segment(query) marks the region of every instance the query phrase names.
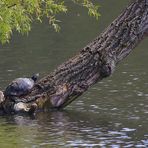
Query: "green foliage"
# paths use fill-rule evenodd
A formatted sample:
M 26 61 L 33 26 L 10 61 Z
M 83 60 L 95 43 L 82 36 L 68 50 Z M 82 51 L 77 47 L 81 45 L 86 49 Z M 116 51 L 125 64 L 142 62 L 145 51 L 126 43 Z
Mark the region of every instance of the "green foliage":
M 95 17 L 97 20 L 99 18 L 100 14 L 98 11 L 99 5 L 95 5 L 90 1 L 92 0 L 72 0 L 73 2 L 81 5 L 87 8 L 88 10 L 88 14 L 91 16 Z
M 56 19 L 56 15 L 62 13 L 66 13 L 68 9 L 64 2 L 66 1 L 64 0 L 0 0 L 0 42 L 3 43 L 9 42 L 12 32 L 13 31 L 15 30 L 22 34 L 27 33 L 31 30 L 31 23 L 36 20 L 42 22 L 42 21 L 44 17 L 48 18 L 50 26 L 51 25 L 57 31 L 59 31 L 60 27 L 58 23 L 60 22 L 60 21 Z M 97 19 L 98 19 L 99 15 L 98 10 L 98 6 L 94 5 L 91 0 L 71 0 L 76 4 L 78 4 L 83 6 L 87 8 L 88 10 L 88 15 L 93 16 Z

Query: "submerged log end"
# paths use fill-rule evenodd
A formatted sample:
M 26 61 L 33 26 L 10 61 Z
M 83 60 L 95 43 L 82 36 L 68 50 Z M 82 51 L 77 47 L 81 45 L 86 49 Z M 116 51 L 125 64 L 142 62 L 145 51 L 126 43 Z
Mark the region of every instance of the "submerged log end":
M 99 67 L 98 71 L 86 80 L 80 81 L 79 80 L 76 84 L 72 81 L 71 83 L 69 82 L 59 85 L 54 86 L 54 93 L 51 93 L 51 91 L 43 91 L 42 93 L 38 93 L 41 92 L 36 90 L 39 89 L 40 88 L 34 88 L 32 89 L 36 91 L 30 93 L 23 97 L 15 97 L 11 96 L 6 98 L 4 98 L 3 92 L 0 92 L 0 98 L 1 102 L 0 102 L 2 109 L 4 112 L 9 114 L 14 113 L 33 113 L 37 111 L 38 110 L 44 110 L 55 109 L 59 109 L 63 108 L 69 104 L 84 92 L 92 85 L 98 81 L 106 77 L 110 76 L 113 72 L 115 68 L 115 63 L 111 60 L 112 61 L 106 63 Z

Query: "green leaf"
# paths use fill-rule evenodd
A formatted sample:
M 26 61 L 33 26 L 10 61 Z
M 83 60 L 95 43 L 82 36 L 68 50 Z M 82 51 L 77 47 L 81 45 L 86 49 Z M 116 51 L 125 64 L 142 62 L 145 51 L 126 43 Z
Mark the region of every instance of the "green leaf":
M 28 33 L 31 29 L 31 25 L 33 21 L 39 21 L 41 24 L 44 17 L 45 18 L 46 17 L 49 21 L 49 25 L 51 25 L 57 32 L 61 29 L 59 25 L 60 21 L 56 19 L 57 15 L 62 13 L 66 13 L 68 9 L 64 2 L 67 0 L 1 0 L 0 3 L 0 42 L 3 43 L 9 42 L 12 32 L 15 30 L 22 34 Z M 99 6 L 98 5 L 94 5 L 92 1 L 90 0 L 71 0 L 75 3 L 73 4 L 78 4 L 88 9 L 88 13 L 89 15 L 95 17 L 97 20 L 100 15 L 98 11 Z

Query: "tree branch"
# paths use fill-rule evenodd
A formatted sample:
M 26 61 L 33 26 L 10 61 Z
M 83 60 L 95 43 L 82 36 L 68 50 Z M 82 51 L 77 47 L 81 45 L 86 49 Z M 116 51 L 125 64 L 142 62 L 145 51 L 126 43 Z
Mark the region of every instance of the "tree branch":
M 91 86 L 106 77 L 110 76 L 114 72 L 116 65 L 128 55 L 139 43 L 148 33 L 148 0 L 136 0 L 131 3 L 126 8 L 108 27 L 102 34 L 81 50 L 79 54 L 69 60 L 58 67 L 54 72 L 43 78 L 35 85 L 30 94 L 23 97 L 13 99 L 11 98 L 6 98 L 2 105 L 4 110 L 7 112 L 15 111 L 14 107 L 18 102 L 22 102 L 25 106 L 34 112 L 36 109 L 45 108 L 62 108 L 66 106 L 87 90 Z

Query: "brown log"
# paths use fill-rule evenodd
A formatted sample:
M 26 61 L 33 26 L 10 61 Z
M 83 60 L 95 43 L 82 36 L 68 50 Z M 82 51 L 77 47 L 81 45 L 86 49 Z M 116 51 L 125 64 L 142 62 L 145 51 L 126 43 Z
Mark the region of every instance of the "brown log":
M 77 55 L 61 65 L 54 71 L 47 76 L 43 78 L 35 85 L 30 94 L 19 98 L 5 98 L 5 100 L 2 104 L 2 109 L 7 112 L 12 112 L 16 110 L 20 101 L 25 106 L 22 110 L 26 111 L 26 112 L 30 111 L 34 112 L 36 109 L 51 108 L 62 108 L 66 106 L 87 90 L 91 86 L 106 77 L 110 76 L 114 72 L 116 65 L 130 53 L 148 33 L 148 0 L 135 0 L 130 3 L 126 8 L 108 27 L 104 32 L 80 51 Z

